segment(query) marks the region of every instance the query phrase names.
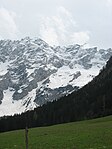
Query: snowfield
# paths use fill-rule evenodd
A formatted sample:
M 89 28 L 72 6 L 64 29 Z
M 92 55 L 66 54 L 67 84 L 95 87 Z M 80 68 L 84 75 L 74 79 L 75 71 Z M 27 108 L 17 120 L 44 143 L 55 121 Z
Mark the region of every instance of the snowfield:
M 18 113 L 24 112 L 28 110 L 31 110 L 39 106 L 44 104 L 48 101 L 52 101 L 72 92 L 77 88 L 81 88 L 95 77 L 106 63 L 112 54 L 112 49 L 97 49 L 96 47 L 90 48 L 86 48 L 82 46 L 77 44 L 71 45 L 65 47 L 57 46 L 51 47 L 44 41 L 38 38 L 32 39 L 28 37 L 20 40 L 15 41 L 7 40 L 0 40 L 0 89 L 1 93 L 0 97 L 4 96 L 2 99 L 0 98 L 0 116 L 8 115 L 12 115 Z

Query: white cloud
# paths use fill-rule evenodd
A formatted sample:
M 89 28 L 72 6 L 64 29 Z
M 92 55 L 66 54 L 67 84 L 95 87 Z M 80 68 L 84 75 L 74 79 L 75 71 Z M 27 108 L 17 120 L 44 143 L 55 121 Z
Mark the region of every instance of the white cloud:
M 107 0 L 109 4 L 112 4 L 112 0 Z
M 16 16 L 16 14 L 14 12 L 6 10 L 5 8 L 0 8 L 0 38 L 6 39 L 10 38 L 8 39 L 13 39 L 17 38 L 17 36 L 19 33 L 18 29 L 14 20 Z
M 107 7 L 112 9 L 112 0 L 106 0 L 107 6 Z
M 42 24 L 40 26 L 40 34 L 41 38 L 47 42 L 48 43 L 52 45 L 56 45 L 54 44 L 58 45 L 59 43 L 58 44 L 58 39 L 57 35 L 55 31 L 55 28 L 52 27 L 53 25 L 50 18 L 46 17 L 47 18 L 43 18 Z
M 45 40 L 47 42 L 52 45 L 59 45 L 76 44 L 74 43 L 82 44 L 89 41 L 89 36 L 88 31 L 76 31 L 78 26 L 70 12 L 62 6 L 58 8 L 57 11 L 56 15 L 47 17 L 41 15 L 40 20 L 41 18 L 40 29 L 40 34 L 41 38 Z
M 112 0 L 69 0 L 71 1 L 65 0 L 11 0 L 0 0 L 0 36 L 3 38 L 13 38 L 19 34 L 19 38 L 23 38 L 26 36 L 35 37 L 42 36 L 40 37 L 52 44 L 73 44 L 77 42 L 89 42 L 90 45 L 97 46 L 103 48 L 105 48 L 112 47 L 112 40 L 111 42 L 112 36 L 112 18 Z M 40 14 L 40 18 L 36 16 Z M 4 14 L 8 15 L 4 17 Z M 8 16 L 10 19 L 6 19 Z M 18 29 L 20 32 L 22 33 L 18 33 Z M 1 7 L 3 7 L 2 10 L 1 11 Z M 11 19 L 12 21 L 8 21 Z M 16 14 L 17 16 L 14 15 Z M 87 32 L 90 31 L 89 33 Z
M 72 35 L 71 36 L 72 42 L 79 43 L 80 44 L 84 44 L 89 41 L 89 32 L 76 32 Z

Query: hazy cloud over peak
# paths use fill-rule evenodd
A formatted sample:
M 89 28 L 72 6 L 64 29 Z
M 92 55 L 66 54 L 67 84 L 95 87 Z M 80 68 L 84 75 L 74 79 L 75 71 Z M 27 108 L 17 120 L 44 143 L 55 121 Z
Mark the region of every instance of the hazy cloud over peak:
M 46 0 L 48 1 L 42 0 L 0 0 L 0 38 L 12 38 L 10 39 L 18 38 L 22 38 L 26 36 L 34 37 L 38 36 L 42 38 L 52 45 L 55 44 L 64 45 L 71 44 L 80 43 L 82 44 L 86 42 L 91 45 L 93 46 L 97 46 L 103 48 L 107 48 L 112 47 L 112 28 L 112 0 L 72 0 L 66 1 L 68 0 Z
M 16 16 L 16 14 L 14 12 L 6 10 L 5 8 L 0 8 L 0 38 L 7 39 L 16 39 L 19 32 L 15 22 L 14 19 Z
M 42 23 L 40 25 L 40 36 L 46 41 L 52 45 L 54 44 L 59 45 L 64 45 L 78 43 L 78 44 L 82 44 L 86 42 L 88 42 L 89 38 L 88 32 L 86 31 L 76 31 L 77 29 L 77 24 L 74 19 L 72 15 L 68 10 L 61 6 L 58 9 L 57 7 L 56 15 L 47 17 L 45 16 L 41 16 L 42 20 Z

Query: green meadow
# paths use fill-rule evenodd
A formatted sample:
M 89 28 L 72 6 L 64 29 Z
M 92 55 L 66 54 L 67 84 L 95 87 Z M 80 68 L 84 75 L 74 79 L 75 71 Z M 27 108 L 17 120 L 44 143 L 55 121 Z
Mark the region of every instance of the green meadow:
M 29 136 L 28 134 L 29 142 L 29 149 L 112 149 L 112 116 L 110 116 L 106 117 L 97 119 L 70 123 L 57 125 L 53 126 L 45 127 L 41 127 L 30 129 L 29 130 Z M 24 130 L 16 130 L 18 131 L 13 131 L 2 133 L 0 133 L 0 149 L 25 149 L 25 135 Z

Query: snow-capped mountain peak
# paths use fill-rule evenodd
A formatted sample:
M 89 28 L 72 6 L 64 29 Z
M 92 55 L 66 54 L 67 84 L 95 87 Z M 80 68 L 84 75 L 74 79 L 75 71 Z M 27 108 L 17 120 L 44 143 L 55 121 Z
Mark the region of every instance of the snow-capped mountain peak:
M 46 42 L 41 39 L 37 38 L 32 39 L 28 37 L 20 40 L 10 41 L 12 40 L 0 40 L 0 116 L 6 115 L 10 115 L 16 113 L 20 113 L 25 111 L 30 110 L 49 101 L 52 101 L 72 92 L 73 91 L 81 87 L 87 83 L 92 80 L 92 78 L 98 74 L 100 69 L 104 66 L 106 62 L 112 54 L 112 49 L 108 49 L 106 50 L 102 49 L 98 50 L 96 47 L 92 48 L 85 48 L 82 46 L 77 44 L 66 46 L 67 47 L 55 46 L 53 47 L 48 45 Z

